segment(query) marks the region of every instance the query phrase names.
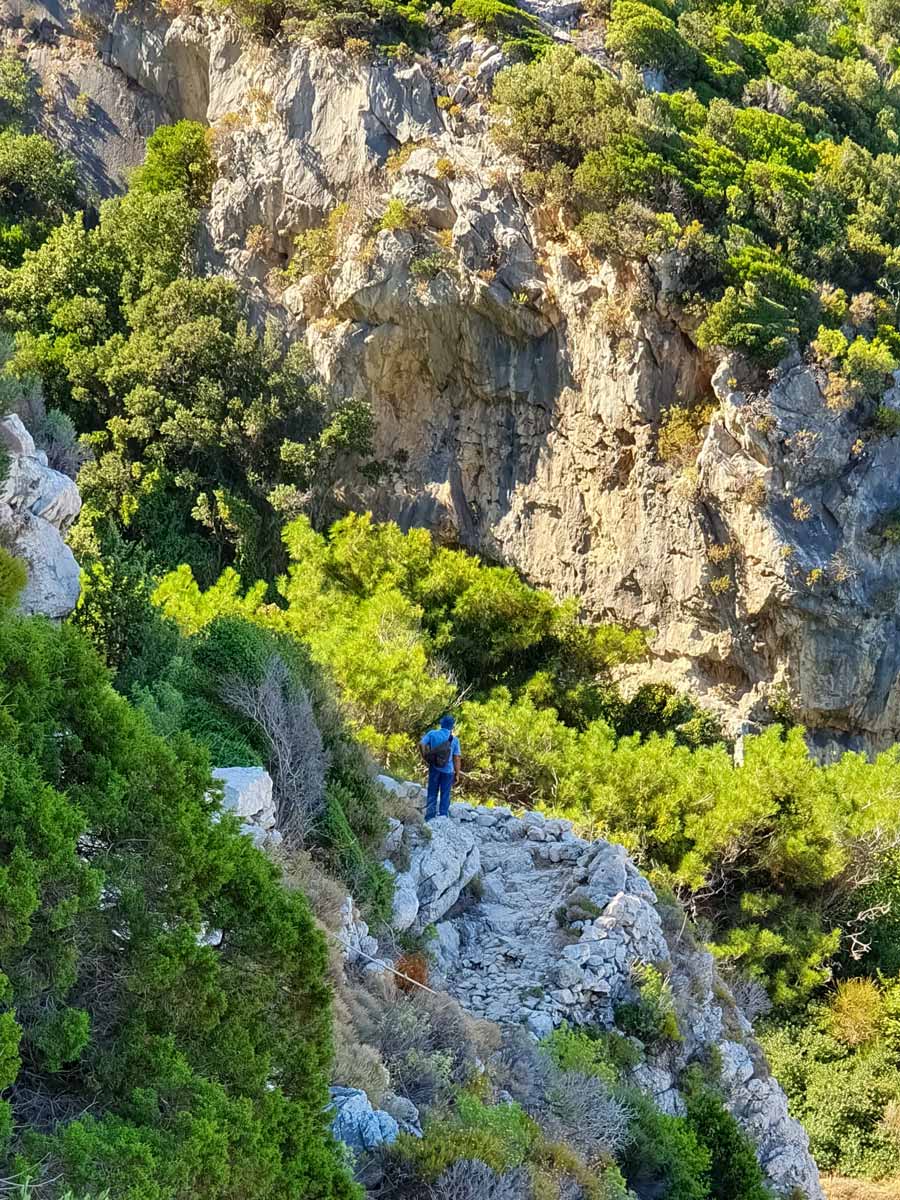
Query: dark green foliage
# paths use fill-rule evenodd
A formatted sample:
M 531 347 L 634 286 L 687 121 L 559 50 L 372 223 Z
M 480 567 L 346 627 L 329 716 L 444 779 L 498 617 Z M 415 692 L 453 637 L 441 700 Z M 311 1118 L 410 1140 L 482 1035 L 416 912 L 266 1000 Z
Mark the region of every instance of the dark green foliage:
M 706 1148 L 710 1156 L 710 1200 L 771 1200 L 771 1194 L 764 1184 L 763 1175 L 752 1144 L 735 1119 L 725 1108 L 721 1098 L 714 1090 L 696 1080 L 687 1089 L 687 1119 L 700 1145 Z
M 40 135 L 21 133 L 30 98 L 29 76 L 24 61 L 15 51 L 8 50 L 0 54 L 0 268 L 18 265 L 26 250 L 39 244 L 52 226 L 75 207 L 76 185 L 73 163 L 62 155 L 52 143 Z
M 889 978 L 900 977 L 900 852 L 895 850 L 884 856 L 879 864 L 876 878 L 853 897 L 853 902 L 842 915 L 851 927 L 858 913 L 874 913 L 874 919 L 865 923 L 862 933 L 863 939 L 870 948 L 865 960 L 867 969 Z M 846 966 L 849 971 L 852 965 L 848 962 Z
M 855 5 L 824 14 L 817 5 L 747 7 L 692 0 L 653 4 L 614 0 L 604 42 L 625 68 L 618 78 L 581 59 L 569 48 L 553 48 L 537 62 L 503 71 L 495 84 L 496 135 L 533 170 L 532 188 L 568 205 L 584 241 L 599 253 L 640 259 L 670 253 L 667 274 L 680 301 L 707 313 L 698 336 L 701 345 L 742 350 L 765 366 L 773 366 L 794 346 L 806 347 L 817 332 L 819 299 L 859 294 L 872 292 L 886 324 L 896 331 L 895 289 L 900 267 L 900 239 L 891 216 L 900 187 L 900 90 L 893 67 L 900 43 L 889 2 L 870 5 L 868 26 Z M 873 392 L 883 388 L 885 353 L 866 350 L 876 329 L 860 328 L 858 355 L 878 360 L 868 378 Z M 650 95 L 634 67 L 663 73 L 663 91 Z M 707 240 L 700 273 L 695 262 L 699 230 Z M 826 326 L 839 325 L 842 314 L 832 308 L 823 314 Z M 876 51 L 868 42 L 873 35 L 884 39 Z
M 0 953 L 8 979 L 0 1028 L 0 1070 L 17 1127 L 5 1176 L 24 1169 L 50 1175 L 79 1194 L 92 1192 L 138 1200 L 196 1196 L 291 1195 L 317 1200 L 355 1195 L 324 1128 L 330 1021 L 325 947 L 302 898 L 279 887 L 274 869 L 226 816 L 214 822 L 206 756 L 180 734 L 164 740 L 109 687 L 104 669 L 80 632 L 36 619 L 0 618 L 0 654 L 4 687 L 0 718 L 0 841 L 4 864 L 0 894 Z M 200 939 L 209 928 L 223 931 L 215 948 Z
M 628 1185 L 639 1193 L 659 1194 L 676 1200 L 709 1200 L 711 1179 L 712 1155 L 685 1118 L 666 1115 L 659 1111 L 647 1097 L 636 1091 L 628 1091 L 627 1098 L 634 1112 L 634 1118 L 631 1128 L 632 1141 L 623 1154 L 622 1166 Z
M 80 474 L 85 505 L 72 541 L 81 555 L 109 553 L 119 535 L 144 545 L 156 570 L 187 562 L 208 582 L 231 559 L 271 577 L 278 569 L 280 519 L 275 506 L 321 513 L 342 457 L 368 451 L 372 422 L 365 404 L 333 404 L 315 387 L 299 343 L 285 351 L 273 329 L 260 337 L 245 321 L 235 287 L 221 278 L 185 278 L 198 205 L 207 201 L 212 169 L 205 130 L 189 122 L 159 129 L 149 141 L 147 159 L 124 198 L 101 205 L 99 224 L 88 230 L 80 216 L 64 221 L 17 269 L 0 276 L 0 298 L 6 321 L 18 332 L 12 371 L 39 379 L 49 402 L 90 431 L 95 457 Z
M 713 745 L 724 740 L 722 730 L 717 720 L 709 713 L 699 707 L 688 695 L 676 691 L 670 684 L 647 684 L 638 688 L 624 705 L 616 722 L 617 728 L 624 734 L 638 733 L 645 737 L 653 734 L 664 735 L 673 731 L 680 743 L 690 746 Z
M 223 698 L 222 683 L 232 677 L 256 683 L 275 654 L 287 664 L 292 681 L 309 695 L 330 762 L 324 818 L 314 837 L 331 869 L 345 881 L 370 916 L 380 918 L 390 913 L 392 880 L 372 856 L 385 834 L 385 823 L 363 750 L 348 735 L 324 681 L 303 644 L 222 607 L 194 626 L 187 638 L 151 599 L 155 585 L 148 571 L 148 558 L 139 547 L 119 542 L 116 553 L 92 562 L 87 568 L 83 592 L 74 618 L 115 671 L 114 683 L 148 717 L 155 730 L 165 737 L 184 731 L 206 748 L 213 763 L 220 766 L 269 766 L 270 747 L 259 728 L 236 712 Z

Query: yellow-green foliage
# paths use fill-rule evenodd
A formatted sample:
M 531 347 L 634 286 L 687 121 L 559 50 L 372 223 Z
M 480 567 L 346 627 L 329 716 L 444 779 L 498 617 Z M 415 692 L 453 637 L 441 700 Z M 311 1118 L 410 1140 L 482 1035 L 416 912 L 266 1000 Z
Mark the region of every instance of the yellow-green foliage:
M 900 1143 L 895 1117 L 900 1108 L 900 981 L 896 980 L 883 986 L 866 980 L 850 980 L 835 991 L 828 1003 L 814 1004 L 795 1024 L 767 1031 L 762 1042 L 773 1070 L 787 1092 L 792 1112 L 802 1121 L 809 1134 L 813 1153 L 822 1171 L 848 1176 L 884 1179 L 895 1177 Z
M 28 576 L 26 565 L 22 560 L 12 555 L 4 548 L 0 546 L 0 610 L 13 605 L 27 582 Z
M 426 531 L 374 525 L 369 517 L 349 517 L 324 538 L 301 519 L 285 531 L 291 564 L 281 584 L 283 607 L 265 606 L 260 589 L 243 599 L 233 574 L 203 593 L 186 569 L 164 580 L 157 595 L 165 610 L 187 630 L 232 609 L 306 642 L 315 661 L 337 686 L 344 711 L 363 740 L 398 771 L 414 770 L 414 741 L 451 701 L 461 683 L 475 691 L 458 709 L 468 794 L 544 806 L 638 851 L 667 871 L 679 888 L 702 891 L 713 876 L 735 897 L 714 936 L 717 953 L 766 981 L 777 1004 L 792 1004 L 824 983 L 841 935 L 834 917 L 821 911 L 815 897 L 851 873 L 857 847 L 900 826 L 894 795 L 900 751 L 888 750 L 871 763 L 854 754 L 822 768 L 810 761 L 801 730 L 770 730 L 746 741 L 744 765 L 736 769 L 727 746 L 680 741 L 658 705 L 640 717 L 649 737 L 622 737 L 614 725 L 626 709 L 604 681 L 611 666 L 639 655 L 643 640 L 610 626 L 594 630 L 578 624 L 572 608 L 526 586 L 510 570 L 485 567 L 462 553 L 436 547 Z M 702 905 L 718 917 L 713 900 Z
M 682 405 L 673 405 L 663 416 L 658 439 L 658 454 L 663 461 L 684 467 L 695 460 L 707 428 L 715 410 L 715 406 L 707 405 L 686 406 Z
M 832 1032 L 837 1039 L 852 1048 L 867 1044 L 876 1037 L 884 1016 L 884 997 L 877 983 L 868 977 L 844 980 L 837 985 L 830 1007 Z
M 300 277 L 308 274 L 325 275 L 334 266 L 339 253 L 342 230 L 348 220 L 349 206 L 345 203 L 337 206 L 331 211 L 321 226 L 309 229 L 297 235 L 295 239 L 294 253 L 286 273 L 292 278 Z
M 459 1096 L 454 1112 L 427 1125 L 424 1138 L 418 1139 L 406 1136 L 396 1144 L 400 1152 L 415 1163 L 425 1180 L 433 1180 L 458 1159 L 478 1159 L 499 1173 L 520 1165 L 526 1160 L 539 1134 L 538 1127 L 517 1104 L 486 1105 L 474 1097 L 464 1093 Z
M 401 230 L 408 230 L 416 227 L 420 222 L 419 215 L 414 209 L 401 199 L 395 197 L 389 199 L 378 226 L 380 230 L 396 231 Z

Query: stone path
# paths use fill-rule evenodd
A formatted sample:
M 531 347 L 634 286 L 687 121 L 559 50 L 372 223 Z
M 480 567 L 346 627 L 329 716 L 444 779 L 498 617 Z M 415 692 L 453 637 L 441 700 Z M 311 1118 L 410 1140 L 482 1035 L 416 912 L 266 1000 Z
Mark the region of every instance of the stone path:
M 667 955 L 652 891 L 620 847 L 604 842 L 589 843 L 573 835 L 570 822 L 530 813 L 520 820 L 504 808 L 488 809 L 454 804 L 451 818 L 459 837 L 472 837 L 480 861 L 481 899 L 461 914 L 451 912 L 438 926 L 437 961 L 447 988 L 471 1013 L 505 1024 L 524 1024 L 541 1036 L 560 1023 L 611 1020 L 613 1003 L 630 993 L 630 967 L 637 960 Z
M 467 1009 L 494 1020 L 519 1022 L 521 1010 L 547 990 L 557 987 L 557 962 L 563 944 L 555 913 L 572 887 L 572 864 L 535 863 L 530 842 L 510 842 L 502 829 L 488 827 L 480 832 L 483 898 L 476 912 L 457 923 L 460 936 L 460 954 L 447 981 L 450 989 Z
M 506 809 L 453 804 L 450 817 L 435 819 L 427 829 L 394 821 L 385 846 L 386 864 L 396 872 L 393 922 L 397 930 L 436 928 L 434 987 L 445 987 L 469 1013 L 504 1025 L 525 1026 L 538 1038 L 564 1023 L 612 1026 L 617 1003 L 635 997 L 634 965 L 654 963 L 668 979 L 680 1038 L 644 1046 L 641 1060 L 629 1071 L 629 1081 L 653 1099 L 662 1111 L 676 1114 L 685 1110 L 679 1084 L 687 1064 L 717 1057 L 725 1103 L 756 1145 L 759 1158 L 777 1197 L 801 1195 L 807 1200 L 824 1200 L 804 1129 L 789 1115 L 786 1098 L 752 1039 L 752 1028 L 726 991 L 708 951 L 672 932 L 667 943 L 655 894 L 622 847 L 602 840 L 587 842 L 575 836 L 568 821 L 528 813 L 519 819 Z M 379 969 L 370 957 L 378 946 L 348 900 L 344 936 L 348 962 L 359 958 L 363 969 Z M 384 789 L 420 806 L 425 799 L 420 784 L 379 777 Z M 480 898 L 472 881 L 480 879 Z

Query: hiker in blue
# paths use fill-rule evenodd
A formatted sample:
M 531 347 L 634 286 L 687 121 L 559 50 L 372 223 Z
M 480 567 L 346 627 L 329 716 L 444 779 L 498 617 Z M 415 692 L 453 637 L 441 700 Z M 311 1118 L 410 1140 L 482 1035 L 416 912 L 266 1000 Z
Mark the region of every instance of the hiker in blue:
M 431 730 L 422 737 L 420 744 L 420 750 L 423 760 L 428 766 L 428 777 L 425 819 L 429 821 L 438 815 L 448 816 L 452 785 L 459 782 L 460 766 L 460 746 L 458 738 L 453 734 L 454 717 L 447 715 L 440 719 L 439 727 Z

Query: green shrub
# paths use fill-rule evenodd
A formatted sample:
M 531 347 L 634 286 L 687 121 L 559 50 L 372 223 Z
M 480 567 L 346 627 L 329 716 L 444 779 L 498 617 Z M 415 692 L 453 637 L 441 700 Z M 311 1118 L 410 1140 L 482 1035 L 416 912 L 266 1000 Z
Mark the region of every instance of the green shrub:
M 880 1038 L 852 1048 L 834 1037 L 831 1031 L 833 1017 L 826 1006 L 813 1006 L 802 1022 L 768 1031 L 761 1040 L 772 1068 L 787 1093 L 792 1114 L 802 1121 L 810 1137 L 810 1148 L 821 1170 L 846 1176 L 878 1179 L 895 1175 L 897 1144 L 888 1120 L 892 1106 L 900 1102 L 900 1071 L 897 1066 L 900 1026 L 897 987 L 895 983 L 885 995 L 885 1019 Z
M 9 608 L 15 604 L 28 579 L 27 567 L 22 560 L 14 556 L 0 545 L 0 611 Z
M 873 419 L 873 428 L 880 436 L 893 437 L 900 434 L 900 410 L 894 408 L 887 405 L 881 404 L 876 409 Z
M 339 251 L 339 235 L 348 215 L 349 207 L 346 203 L 337 206 L 330 212 L 322 226 L 304 231 L 295 238 L 294 253 L 286 273 L 292 278 L 309 274 L 324 275 L 335 265 Z
M 709 1200 L 712 1174 L 712 1155 L 685 1118 L 670 1116 L 659 1111 L 647 1097 L 638 1092 L 628 1091 L 627 1098 L 635 1114 L 631 1129 L 632 1141 L 625 1151 L 621 1165 L 629 1187 L 639 1194 L 656 1192 L 683 1200 Z
M 710 1200 L 771 1200 L 771 1193 L 765 1185 L 763 1173 L 756 1156 L 753 1144 L 724 1106 L 721 1097 L 711 1088 L 696 1084 L 688 1089 L 687 1120 L 700 1145 L 706 1148 L 710 1157 L 710 1177 L 709 1194 Z
M 395 231 L 402 230 L 408 230 L 414 228 L 418 223 L 417 213 L 407 204 L 399 198 L 390 198 L 377 227 L 381 230 Z
M 609 1041 L 603 1037 L 593 1037 L 587 1032 L 562 1026 L 541 1041 L 541 1048 L 561 1070 L 575 1072 L 585 1075 L 592 1075 L 612 1085 L 617 1079 L 617 1072 L 610 1060 Z
M 831 1031 L 838 1040 L 851 1048 L 863 1046 L 873 1041 L 879 1032 L 884 1015 L 884 1002 L 881 990 L 873 980 L 865 978 L 843 980 L 838 983 L 830 1005 Z
M 130 185 L 134 191 L 154 194 L 174 192 L 183 194 L 192 207 L 201 208 L 208 206 L 217 173 L 211 150 L 211 135 L 209 129 L 197 122 L 183 120 L 171 126 L 161 125 L 147 140 L 145 163 L 134 172 Z
M 49 1159 L 60 1187 L 121 1197 L 206 1194 L 211 1197 L 286 1191 L 318 1200 L 356 1195 L 327 1132 L 327 1073 L 330 1054 L 326 947 L 301 896 L 281 889 L 275 870 L 210 799 L 206 757 L 181 734 L 163 741 L 110 687 L 105 669 L 77 629 L 8 615 L 0 619 L 0 666 L 4 680 L 0 761 L 0 838 L 10 851 L 0 910 L 0 954 L 4 966 L 2 1083 L 16 1125 L 2 1164 L 5 1173 L 38 1174 Z M 211 948 L 200 934 L 221 928 L 224 951 Z M 44 1114 L 38 1128 L 27 1127 L 37 1104 Z M 67 1103 L 57 1104 L 63 1077 Z
M 702 405 L 691 406 L 673 405 L 665 411 L 661 423 L 658 440 L 658 452 L 661 459 L 677 466 L 684 466 L 695 460 L 710 422 L 715 411 L 715 405 Z
M 478 1159 L 500 1174 L 525 1162 L 538 1135 L 537 1126 L 517 1104 L 485 1105 L 473 1096 L 461 1093 L 457 1100 L 455 1110 L 448 1117 L 427 1123 L 424 1138 L 417 1139 L 402 1135 L 397 1144 L 399 1150 L 414 1163 L 425 1180 L 432 1181 L 459 1159 Z
M 28 72 L 25 63 L 21 57 L 13 51 L 7 51 L 0 56 L 0 127 L 16 126 L 21 123 L 27 112 L 30 96 Z
M 531 57 L 551 42 L 542 30 L 537 19 L 514 4 L 501 0 L 454 0 L 451 11 L 458 20 L 474 24 L 479 31 L 503 42 L 506 52 L 519 52 L 522 57 Z
M 657 968 L 649 963 L 633 969 L 639 995 L 637 1000 L 619 1003 L 615 1011 L 616 1024 L 625 1034 L 637 1038 L 646 1045 L 652 1046 L 662 1042 L 680 1042 L 682 1038 L 676 1017 L 671 989 L 667 980 Z
M 658 8 L 633 0 L 614 0 L 606 36 L 606 46 L 613 53 L 619 55 L 640 67 L 660 68 L 678 75 L 696 66 L 697 54 L 682 37 L 674 21 Z

